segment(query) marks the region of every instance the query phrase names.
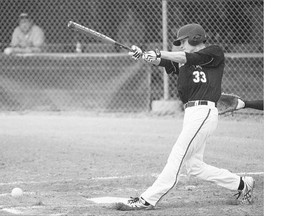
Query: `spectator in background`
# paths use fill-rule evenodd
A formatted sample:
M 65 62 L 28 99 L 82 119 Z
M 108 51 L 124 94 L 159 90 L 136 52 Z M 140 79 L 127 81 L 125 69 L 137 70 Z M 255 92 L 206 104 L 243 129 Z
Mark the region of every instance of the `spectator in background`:
M 45 38 L 43 30 L 40 27 L 33 23 L 33 21 L 29 16 L 27 13 L 21 13 L 19 17 L 19 24 L 15 29 L 12 35 L 12 38 L 10 46 L 5 49 L 4 52 L 7 55 L 15 53 L 26 53 L 41 52 L 41 51 L 43 47 Z

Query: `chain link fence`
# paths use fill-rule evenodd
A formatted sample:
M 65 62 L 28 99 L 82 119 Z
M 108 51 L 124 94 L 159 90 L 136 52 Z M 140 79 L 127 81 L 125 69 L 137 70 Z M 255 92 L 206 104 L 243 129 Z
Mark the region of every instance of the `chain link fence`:
M 84 0 L 80 1 L 72 0 L 0 0 L 0 15 L 1 23 L 0 27 L 1 49 L 0 62 L 1 66 L 0 77 L 0 110 L 7 111 L 32 110 L 55 111 L 84 111 L 89 110 L 97 112 L 151 112 L 151 103 L 155 100 L 178 100 L 176 85 L 176 77 L 172 75 L 167 78 L 162 68 L 155 67 L 140 61 L 134 61 L 127 56 L 127 51 L 118 48 L 111 44 L 104 43 L 99 39 L 91 38 L 67 28 L 67 24 L 71 20 L 109 36 L 119 42 L 129 46 L 135 44 L 146 50 L 158 48 L 162 49 L 173 50 L 172 42 L 176 35 L 178 28 L 188 23 L 196 22 L 202 25 L 207 32 L 209 44 L 217 43 L 225 49 L 226 64 L 222 87 L 224 92 L 235 93 L 247 100 L 263 99 L 264 89 L 264 62 L 263 53 L 264 47 L 263 14 L 264 0 L 123 0 Z M 42 47 L 41 53 L 3 54 L 4 50 L 11 42 L 12 33 L 18 24 L 19 16 L 23 12 L 28 13 L 32 18 L 34 23 L 43 29 L 45 37 L 45 43 Z M 168 93 L 165 98 L 165 88 Z

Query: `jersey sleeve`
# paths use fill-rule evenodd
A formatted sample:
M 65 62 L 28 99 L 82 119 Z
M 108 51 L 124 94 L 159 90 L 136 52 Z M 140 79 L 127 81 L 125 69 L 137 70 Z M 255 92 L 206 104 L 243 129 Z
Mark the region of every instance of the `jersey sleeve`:
M 186 64 L 191 65 L 198 65 L 208 67 L 216 67 L 224 61 L 224 53 L 221 47 L 214 45 L 205 48 L 197 52 L 193 53 L 186 53 L 186 57 L 187 61 Z
M 179 64 L 170 60 L 165 59 L 161 59 L 159 66 L 164 67 L 166 71 L 167 74 L 179 74 Z

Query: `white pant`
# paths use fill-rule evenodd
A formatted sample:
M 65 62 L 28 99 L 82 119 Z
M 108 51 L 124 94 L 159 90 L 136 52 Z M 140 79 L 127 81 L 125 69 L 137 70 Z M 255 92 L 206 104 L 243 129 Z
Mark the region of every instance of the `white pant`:
M 217 108 L 205 105 L 201 105 L 199 106 L 189 107 L 185 109 L 183 128 L 176 142 L 173 147 L 166 164 L 163 170 L 152 186 L 147 189 L 141 196 L 149 203 L 154 206 L 176 185 L 182 164 L 186 163 L 186 166 L 188 174 L 204 180 L 213 182 L 220 186 L 224 187 L 231 190 L 237 190 L 240 183 L 240 177 L 224 169 L 220 169 L 206 164 L 203 161 L 203 156 L 207 138 L 213 133 L 217 126 L 218 120 L 218 112 Z

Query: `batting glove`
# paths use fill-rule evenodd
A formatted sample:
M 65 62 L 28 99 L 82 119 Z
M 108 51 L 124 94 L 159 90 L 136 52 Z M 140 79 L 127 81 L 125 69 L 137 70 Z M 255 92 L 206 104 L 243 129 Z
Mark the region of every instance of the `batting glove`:
M 137 60 L 141 57 L 143 53 L 141 49 L 138 47 L 134 45 L 132 45 L 131 48 L 133 51 L 129 51 L 128 54 L 130 56 L 135 60 Z
M 158 59 L 159 58 L 161 58 L 161 54 L 159 50 L 157 48 L 156 50 L 144 52 L 142 56 L 143 60 L 147 61 L 148 62 L 152 62 Z

